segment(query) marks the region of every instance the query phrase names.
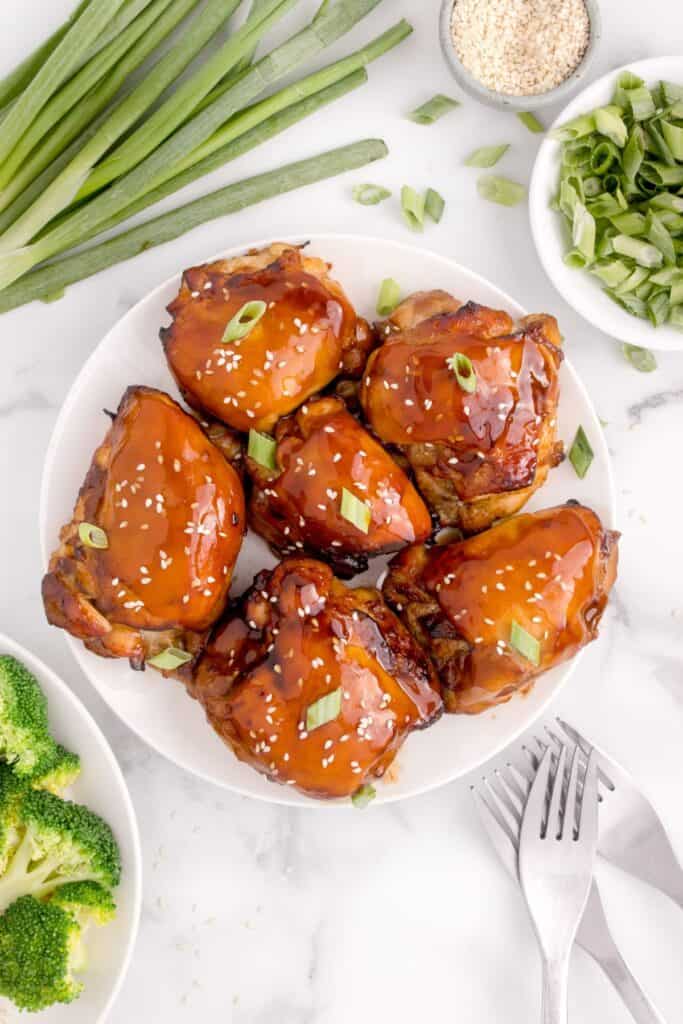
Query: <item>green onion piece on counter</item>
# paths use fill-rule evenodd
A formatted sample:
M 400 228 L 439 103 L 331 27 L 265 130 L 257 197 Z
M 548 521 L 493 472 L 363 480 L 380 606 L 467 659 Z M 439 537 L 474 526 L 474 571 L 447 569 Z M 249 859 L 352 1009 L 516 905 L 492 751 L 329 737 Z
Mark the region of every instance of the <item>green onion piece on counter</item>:
M 341 516 L 362 532 L 368 534 L 371 521 L 371 510 L 369 506 L 345 488 L 342 488 L 340 510 Z
M 351 801 L 354 807 L 358 809 L 362 809 L 368 806 L 376 796 L 376 790 L 371 784 L 363 784 L 351 797 Z
M 506 178 L 494 175 L 481 175 L 477 182 L 477 188 L 480 196 L 487 200 L 511 207 L 517 205 L 525 199 L 527 189 L 522 185 Z
M 431 125 L 447 113 L 460 105 L 458 101 L 442 94 L 437 94 L 429 100 L 408 114 L 409 119 L 421 125 Z
M 445 207 L 445 201 L 441 195 L 434 189 L 428 188 L 425 194 L 424 201 L 424 205 L 425 213 L 436 223 L 441 221 Z
M 464 162 L 466 166 L 482 168 L 488 168 L 493 166 L 499 161 L 509 148 L 509 144 L 502 144 L 498 145 L 486 146 L 474 150 L 466 159 Z
M 176 647 L 170 646 L 151 658 L 147 659 L 147 664 L 163 671 L 171 671 L 192 660 L 192 655 L 188 652 Z
M 369 183 L 363 183 L 353 187 L 352 196 L 355 201 L 362 205 L 374 205 L 378 204 L 391 196 L 391 191 L 381 186 Z
M 270 435 L 262 433 L 252 429 L 249 431 L 248 442 L 248 456 L 265 468 L 269 470 L 277 470 L 276 454 L 277 446 L 277 442 Z
M 622 343 L 622 351 L 625 357 L 631 364 L 634 368 L 640 372 L 652 372 L 657 368 L 657 364 L 655 356 L 649 349 L 633 345 L 626 343 Z
M 401 190 L 401 204 L 404 217 L 407 223 L 412 230 L 417 231 L 422 231 L 424 226 L 425 202 L 425 197 L 409 186 L 404 185 Z
M 540 663 L 541 644 L 537 639 L 514 620 L 511 622 L 510 639 L 510 645 L 528 661 L 537 667 Z
M 541 133 L 545 131 L 545 127 L 532 112 L 526 111 L 524 112 L 518 112 L 517 116 L 521 123 L 532 133 Z
M 108 537 L 105 531 L 96 525 L 86 522 L 81 522 L 78 527 L 78 533 L 81 541 L 85 546 L 96 549 L 104 550 L 109 547 Z
M 393 278 L 386 278 L 381 283 L 376 306 L 376 311 L 379 316 L 386 317 L 390 315 L 399 303 L 401 295 L 400 285 Z
M 477 389 L 477 378 L 475 369 L 470 359 L 464 353 L 456 352 L 446 360 L 448 368 L 455 374 L 459 386 L 465 393 L 474 393 Z
M 342 702 L 342 687 L 338 688 L 326 694 L 307 707 L 306 712 L 306 731 L 310 732 L 334 720 L 338 717 L 341 710 Z
M 227 343 L 242 339 L 249 334 L 265 314 L 268 305 L 262 300 L 253 300 L 244 304 L 232 318 L 227 325 L 223 334 L 221 341 Z
M 568 457 L 578 477 L 582 479 L 585 477 L 594 457 L 594 453 L 582 426 L 579 426 L 569 452 Z

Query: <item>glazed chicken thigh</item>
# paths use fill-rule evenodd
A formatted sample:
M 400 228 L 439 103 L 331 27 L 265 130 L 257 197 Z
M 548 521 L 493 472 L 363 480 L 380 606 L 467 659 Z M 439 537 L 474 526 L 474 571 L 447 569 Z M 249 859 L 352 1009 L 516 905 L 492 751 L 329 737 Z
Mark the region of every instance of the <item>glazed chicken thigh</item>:
M 232 573 L 246 526 L 244 495 L 239 477 L 194 419 L 165 393 L 146 387 L 131 387 L 126 391 L 104 441 L 95 452 L 70 521 L 61 531 L 59 547 L 53 554 L 41 589 L 48 620 L 79 638 L 97 655 L 128 658 L 134 668 L 144 668 L 146 660 L 172 647 L 195 655 L 208 629 L 224 611 Z
M 253 484 L 249 507 L 249 523 L 279 554 L 306 553 L 324 557 L 339 576 L 348 577 L 366 569 L 368 557 L 397 550 L 408 544 L 425 540 L 433 530 L 429 511 L 402 469 L 346 409 L 338 398 L 325 398 L 309 402 L 295 414 L 280 421 L 276 431 L 275 470 L 247 456 L 246 465 Z
M 525 316 L 516 331 L 509 314 L 470 303 L 463 305 L 443 291 L 417 293 L 405 300 L 379 328 L 384 343 L 370 355 L 359 396 L 367 421 L 378 438 L 408 462 L 423 497 L 444 526 L 455 526 L 470 534 L 487 528 L 494 520 L 517 512 L 544 481 L 550 468 L 562 459 L 562 445 L 556 439 L 556 412 L 559 394 L 558 373 L 562 357 L 556 320 L 548 315 Z
M 275 243 L 268 248 L 184 271 L 179 296 L 167 307 L 174 323 L 160 332 L 167 360 L 183 395 L 190 405 L 240 431 L 272 429 L 278 419 L 296 409 L 306 398 L 326 387 L 339 373 L 357 377 L 362 372 L 372 339 L 368 324 L 357 316 L 339 284 L 329 276 L 330 266 L 322 260 L 304 256 L 301 248 Z M 245 310 L 250 310 L 256 319 L 247 334 L 230 339 Z
M 536 676 L 571 656 L 597 636 L 599 623 L 617 572 L 617 533 L 604 529 L 596 513 L 576 502 L 535 513 L 515 516 L 481 534 L 456 543 L 434 547 L 414 546 L 398 554 L 392 561 L 382 590 L 389 604 L 401 615 L 413 634 L 431 656 L 441 679 L 446 710 L 476 714 L 508 700 L 516 691 L 528 689 Z
M 286 559 L 274 571 L 261 573 L 240 603 L 239 608 L 218 625 L 194 673 L 189 689 L 203 704 L 210 723 L 238 756 L 271 779 L 317 797 L 335 798 L 353 795 L 369 779 L 383 775 L 409 731 L 430 725 L 443 712 L 438 681 L 430 662 L 375 589 L 349 589 L 337 580 L 326 565 L 309 559 Z

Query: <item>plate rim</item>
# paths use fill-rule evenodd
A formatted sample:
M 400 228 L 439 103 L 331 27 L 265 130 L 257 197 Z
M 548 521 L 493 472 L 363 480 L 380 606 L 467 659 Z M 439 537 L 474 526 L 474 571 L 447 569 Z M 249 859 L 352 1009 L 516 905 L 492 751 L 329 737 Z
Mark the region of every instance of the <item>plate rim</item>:
M 326 810 L 353 809 L 349 801 L 324 800 L 307 797 L 275 784 L 271 786 L 273 792 L 256 793 L 236 782 L 220 780 L 172 755 L 142 734 L 135 725 L 128 721 L 109 700 L 107 690 L 94 682 L 82 659 L 83 644 L 63 630 L 59 630 L 88 682 L 117 717 L 142 743 L 173 764 L 203 781 L 244 797 L 282 806 Z M 58 448 L 58 437 L 80 390 L 78 386 L 90 363 L 112 334 L 136 315 L 139 308 L 171 286 L 184 271 L 180 270 L 166 278 L 149 291 L 113 324 L 94 347 L 71 384 L 54 424 L 44 458 L 39 501 L 40 545 L 43 571 L 47 570 L 51 549 L 47 533 L 47 501 L 49 485 Z M 326 242 L 377 243 L 397 249 L 413 258 L 422 254 L 441 263 L 449 273 L 458 273 L 498 293 L 502 301 L 517 317 L 526 315 L 526 309 L 510 295 L 483 275 L 450 258 L 425 247 L 378 236 L 344 232 L 286 233 L 275 241 L 291 244 L 313 243 L 322 247 Z M 511 745 L 542 716 L 564 688 L 586 652 L 584 647 L 565 667 L 564 679 L 541 700 L 533 717 L 499 743 L 480 761 L 448 778 L 440 778 L 403 793 L 392 794 L 389 786 L 378 795 L 377 806 L 391 804 L 427 793 L 464 777 Z M 608 499 L 605 527 L 616 529 L 617 511 L 616 485 L 611 457 L 595 408 L 584 383 L 566 354 L 563 361 L 592 417 L 593 436 L 605 462 Z M 204 258 L 203 262 L 209 262 L 273 244 L 273 237 L 230 246 Z M 184 406 L 181 395 L 176 398 Z
M 597 92 L 613 83 L 621 72 L 629 70 L 646 78 L 657 77 L 656 67 L 667 62 L 675 62 L 683 68 L 683 56 L 671 54 L 645 58 L 625 63 L 607 72 L 584 87 L 567 103 L 549 127 L 536 155 L 530 177 L 528 209 L 532 237 L 538 258 L 548 279 L 564 301 L 576 312 L 595 328 L 619 341 L 640 346 L 644 344 L 656 351 L 673 352 L 683 350 L 683 332 L 670 327 L 663 333 L 648 322 L 632 316 L 613 302 L 612 307 L 598 308 L 592 297 L 604 294 L 597 286 L 593 289 L 576 286 L 577 299 L 566 296 L 562 281 L 558 279 L 556 272 L 557 260 L 549 256 L 555 241 L 543 228 L 547 221 L 544 215 L 548 207 L 547 198 L 543 190 L 547 164 L 552 160 L 560 144 L 550 133 L 576 114 L 579 108 L 586 105 L 585 96 L 593 90 Z M 589 281 L 577 270 L 575 279 Z
M 89 710 L 58 673 L 38 656 L 6 633 L 0 631 L 0 653 L 8 653 L 22 662 L 41 680 L 46 677 L 59 696 L 71 710 L 75 710 L 96 738 L 118 784 L 132 843 L 133 862 L 126 874 L 131 878 L 132 892 L 132 925 L 127 936 L 122 962 L 105 1004 L 93 1024 L 104 1024 L 118 996 L 129 971 L 139 932 L 142 906 L 143 886 L 142 847 L 138 820 L 128 786 L 118 761 L 106 736 Z M 47 696 L 49 706 L 50 695 Z

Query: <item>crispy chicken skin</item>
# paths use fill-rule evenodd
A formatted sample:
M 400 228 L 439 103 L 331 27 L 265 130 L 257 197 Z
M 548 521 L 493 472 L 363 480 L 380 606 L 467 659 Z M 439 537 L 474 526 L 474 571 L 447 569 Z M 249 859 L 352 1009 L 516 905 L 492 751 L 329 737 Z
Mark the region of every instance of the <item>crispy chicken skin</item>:
M 213 727 L 241 759 L 278 783 L 296 786 L 302 793 L 326 799 L 350 796 L 370 778 L 383 775 L 409 731 L 430 725 L 443 712 L 438 680 L 427 658 L 375 589 L 348 589 L 319 561 L 294 558 L 283 561 L 275 570 L 262 572 L 241 601 L 237 610 L 218 625 L 194 672 L 189 691 L 200 700 Z M 309 728 L 310 708 L 326 695 L 331 695 L 330 720 Z
M 402 469 L 348 411 L 340 399 L 324 398 L 307 403 L 295 414 L 280 421 L 276 430 L 276 470 L 271 470 L 247 456 L 246 467 L 253 484 L 249 506 L 249 523 L 279 555 L 299 553 L 321 556 L 345 579 L 366 569 L 368 557 L 397 550 L 408 544 L 425 540 L 433 530 L 429 511 Z M 371 519 L 366 533 L 340 513 L 344 489 L 370 507 Z
M 359 396 L 367 421 L 378 438 L 407 459 L 423 497 L 444 526 L 455 526 L 470 534 L 487 528 L 494 520 L 516 513 L 544 481 L 550 468 L 562 460 L 562 444 L 556 440 L 556 412 L 559 395 L 558 374 L 562 356 L 556 319 L 542 314 L 523 317 L 516 331 L 509 314 L 470 303 L 462 304 L 443 291 L 417 293 L 407 298 L 378 329 L 385 341 L 369 357 Z M 476 391 L 464 391 L 446 360 L 460 352 L 471 360 L 476 376 Z
M 209 628 L 224 611 L 232 573 L 246 526 L 243 487 L 234 469 L 208 439 L 197 422 L 165 393 L 146 387 L 132 387 L 126 390 L 106 437 L 96 451 L 77 500 L 71 521 L 64 526 L 41 588 L 48 621 L 78 637 L 97 655 L 129 659 L 133 668 L 144 668 L 145 660 L 171 645 L 196 654 Z M 106 532 L 108 547 L 103 550 L 85 545 L 79 535 L 79 523 L 94 524 Z
M 429 652 L 442 682 L 447 711 L 474 714 L 509 700 L 514 692 L 528 690 L 537 676 L 559 662 L 568 659 L 597 636 L 599 623 L 616 576 L 618 533 L 604 529 L 596 513 L 576 502 L 535 513 L 515 516 L 475 537 L 440 547 L 413 546 L 393 558 L 383 589 L 387 601 L 402 617 L 419 643 Z M 540 643 L 539 664 L 535 665 L 510 644 L 513 621 Z
M 184 271 L 180 292 L 168 308 L 174 323 L 160 332 L 167 360 L 187 403 L 238 430 L 271 430 L 279 418 L 293 411 L 310 396 L 324 388 L 340 373 L 353 377 L 361 374 L 373 338 L 367 322 L 356 316 L 340 285 L 329 276 L 330 265 L 318 258 L 305 257 L 301 249 L 276 242 L 265 249 Z M 244 339 L 231 342 L 221 341 L 228 323 L 247 302 L 262 301 L 268 304 L 265 313 Z

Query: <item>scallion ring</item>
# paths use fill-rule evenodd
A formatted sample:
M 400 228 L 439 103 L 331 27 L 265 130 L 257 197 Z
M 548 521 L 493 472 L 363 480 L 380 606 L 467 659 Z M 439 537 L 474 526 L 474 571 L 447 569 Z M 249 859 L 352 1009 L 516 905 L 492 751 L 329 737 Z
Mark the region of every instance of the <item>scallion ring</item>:
M 425 202 L 425 197 L 409 186 L 404 185 L 401 190 L 401 205 L 405 220 L 412 230 L 417 231 L 422 231 L 424 226 Z
M 513 620 L 511 625 L 510 638 L 510 645 L 529 662 L 538 667 L 540 663 L 540 655 L 541 647 L 540 642 L 517 622 Z
M 365 206 L 376 205 L 390 197 L 392 193 L 390 190 L 378 185 L 370 183 L 363 183 L 353 187 L 352 194 L 353 199 L 360 204 Z
M 172 671 L 184 664 L 192 660 L 192 655 L 188 652 L 176 647 L 170 646 L 158 654 L 147 660 L 147 664 L 163 671 Z
M 247 455 L 252 459 L 268 470 L 277 470 L 276 454 L 277 448 L 277 442 L 270 435 L 262 433 L 252 429 L 249 431 Z
M 307 707 L 306 712 L 306 731 L 310 732 L 334 720 L 338 717 L 341 710 L 342 702 L 342 687 L 338 688 L 326 694 Z
M 471 360 L 464 353 L 456 352 L 446 360 L 448 366 L 455 374 L 459 386 L 465 393 L 474 393 L 477 389 L 477 378 L 475 370 Z
M 93 549 L 104 550 L 109 547 L 108 537 L 105 531 L 96 525 L 86 522 L 81 522 L 78 527 L 79 538 L 84 545 Z
M 266 302 L 262 300 L 251 300 L 243 305 L 228 323 L 221 339 L 223 343 L 227 343 L 242 339 L 250 333 L 266 312 L 267 306 Z
M 342 488 L 340 510 L 341 516 L 362 532 L 368 534 L 372 516 L 370 507 L 345 488 Z

